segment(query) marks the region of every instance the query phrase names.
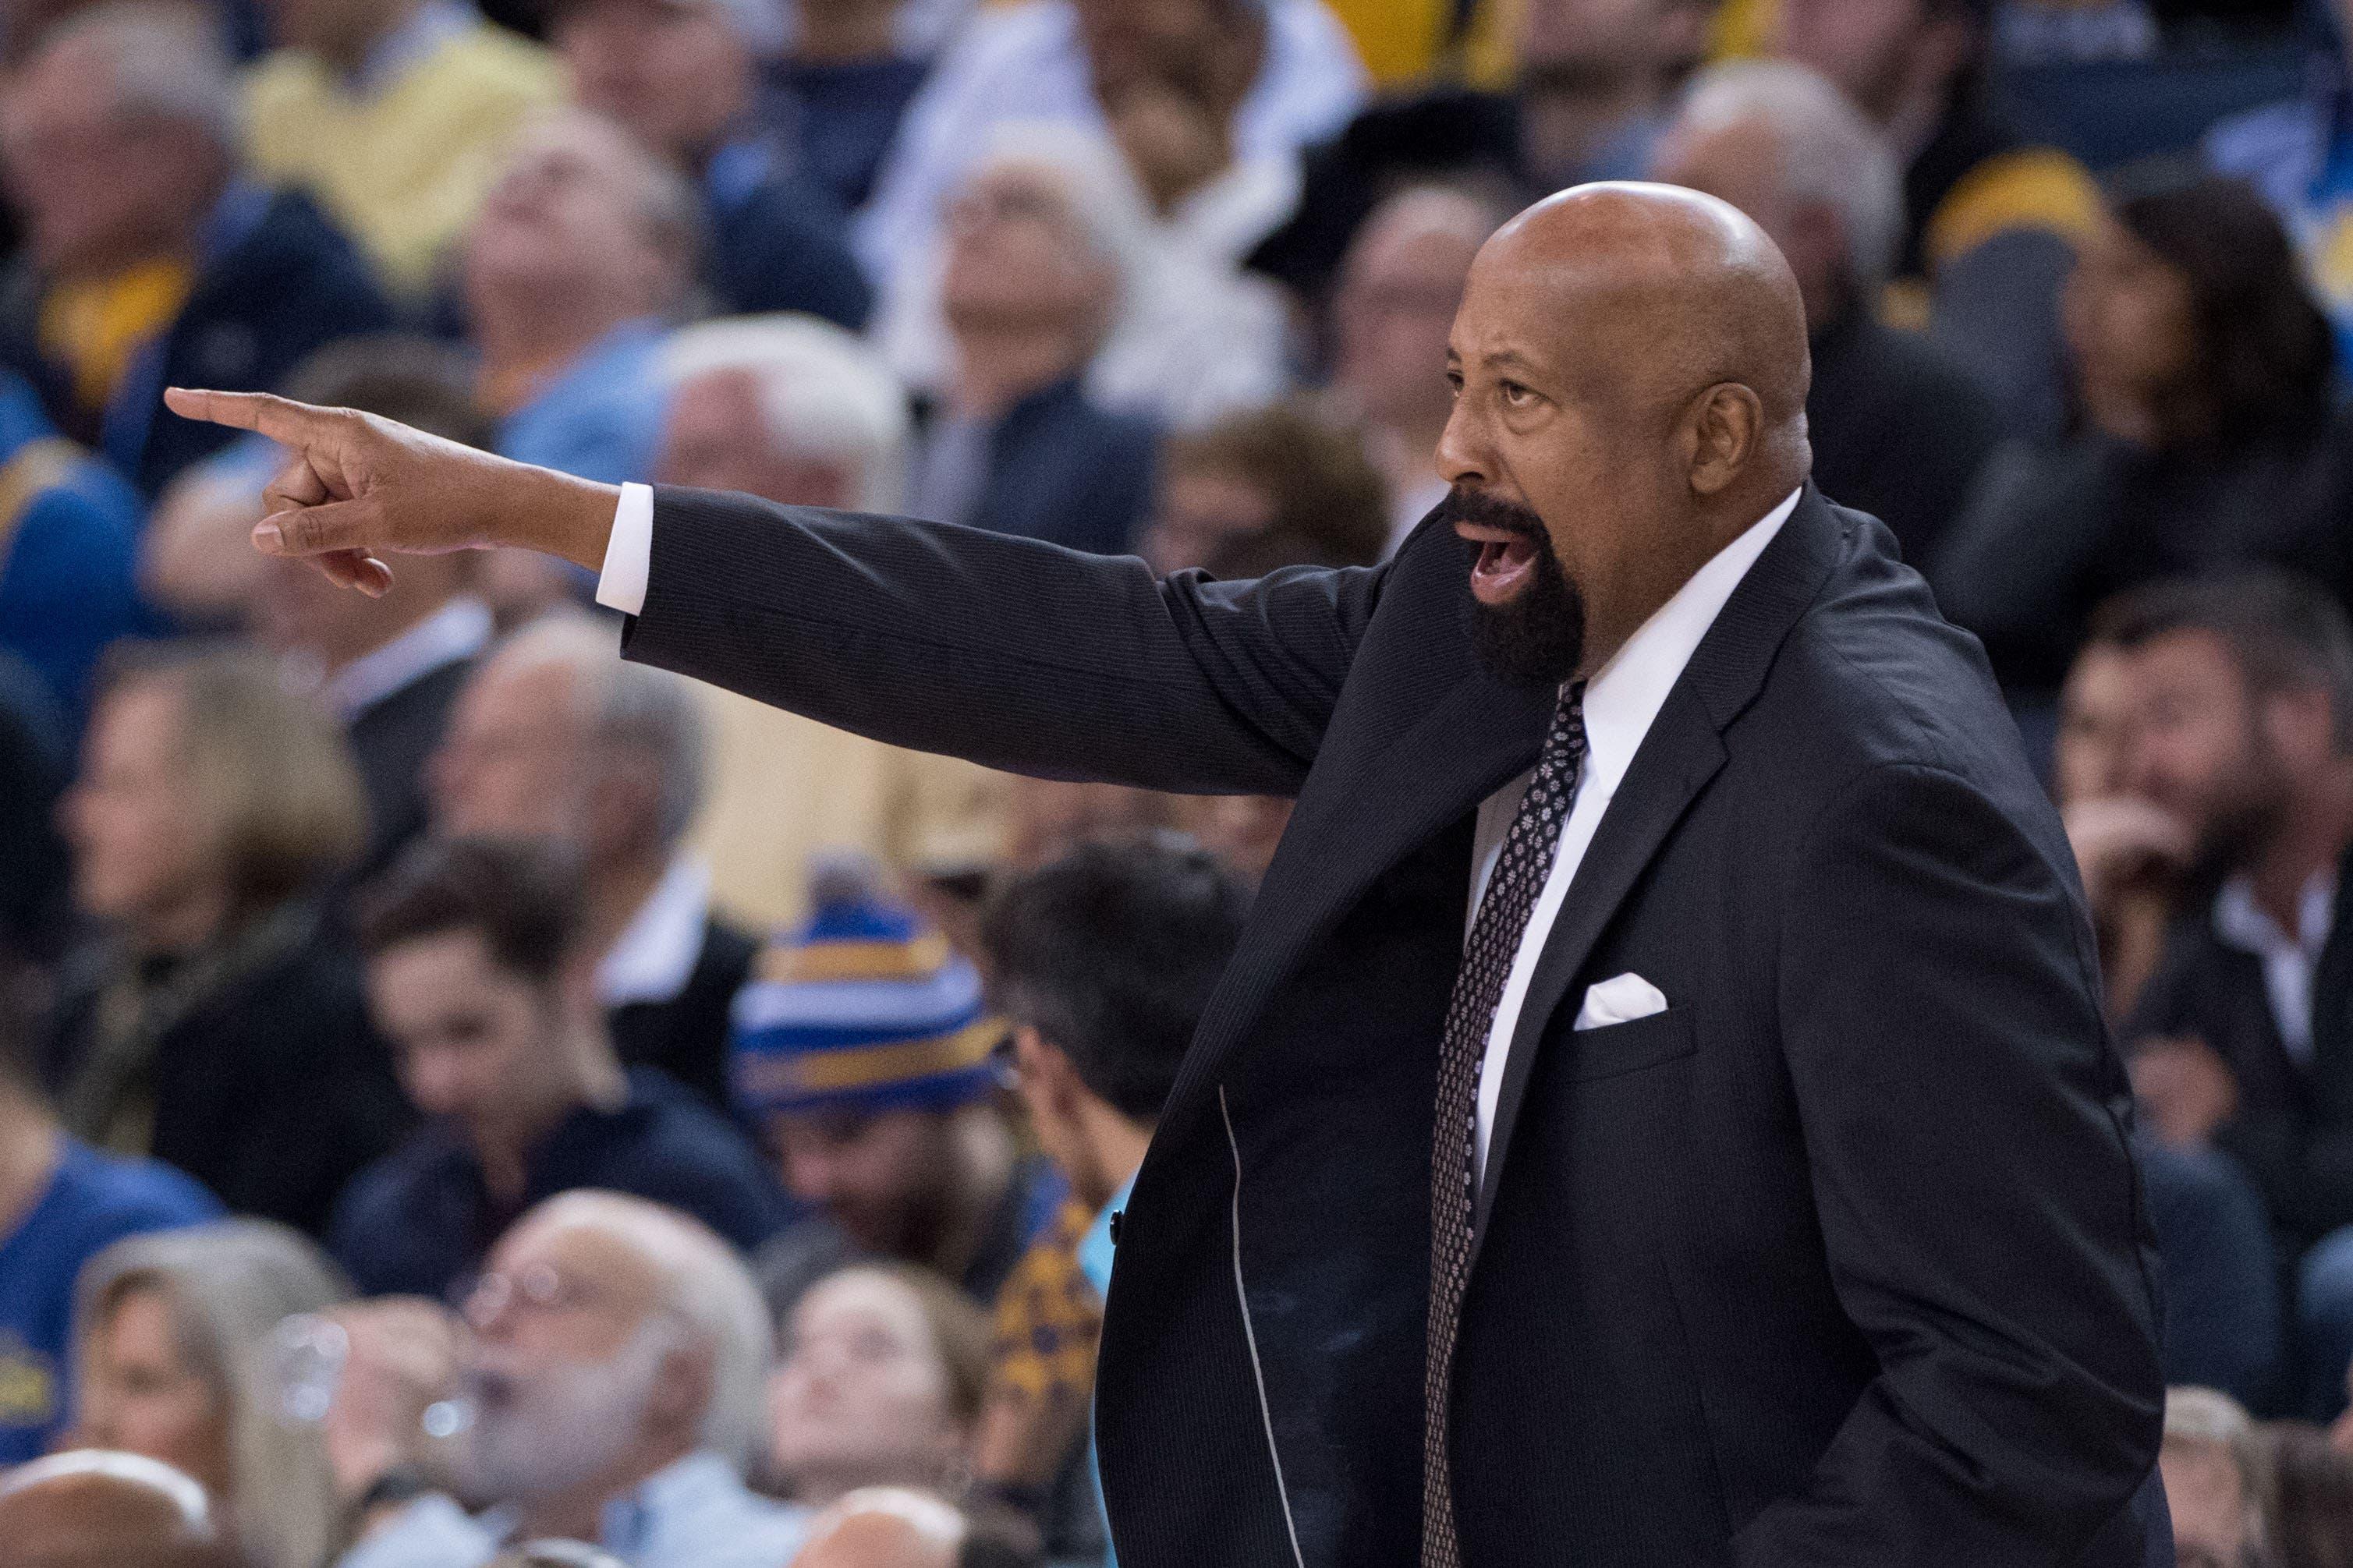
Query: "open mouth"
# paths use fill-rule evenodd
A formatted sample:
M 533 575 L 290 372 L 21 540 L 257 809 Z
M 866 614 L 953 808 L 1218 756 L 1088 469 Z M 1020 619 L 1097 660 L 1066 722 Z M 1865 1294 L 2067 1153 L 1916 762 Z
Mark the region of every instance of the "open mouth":
M 1517 595 L 1534 572 L 1538 553 L 1537 541 L 1525 531 L 1459 521 L 1454 528 L 1459 537 L 1480 547 L 1471 571 L 1471 585 L 1473 595 L 1485 605 L 1499 605 Z

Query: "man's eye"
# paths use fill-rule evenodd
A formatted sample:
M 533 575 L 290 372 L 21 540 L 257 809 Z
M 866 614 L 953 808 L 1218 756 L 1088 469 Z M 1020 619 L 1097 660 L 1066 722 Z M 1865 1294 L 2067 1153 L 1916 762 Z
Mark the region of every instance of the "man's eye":
M 1523 405 L 1533 399 L 1534 394 L 1524 384 L 1509 381 L 1499 383 L 1502 395 L 1507 404 L 1515 406 Z

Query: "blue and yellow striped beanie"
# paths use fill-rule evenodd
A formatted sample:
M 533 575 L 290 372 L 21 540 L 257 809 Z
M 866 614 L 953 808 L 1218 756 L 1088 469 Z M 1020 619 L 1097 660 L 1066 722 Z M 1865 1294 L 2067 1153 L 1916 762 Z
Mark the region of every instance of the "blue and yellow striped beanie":
M 866 885 L 820 887 L 817 910 L 805 929 L 770 943 L 733 1002 L 729 1073 L 737 1105 L 754 1116 L 821 1110 L 949 1109 L 979 1099 L 994 1082 L 988 1057 L 1003 1026 L 984 1014 L 979 976 L 938 931 Z

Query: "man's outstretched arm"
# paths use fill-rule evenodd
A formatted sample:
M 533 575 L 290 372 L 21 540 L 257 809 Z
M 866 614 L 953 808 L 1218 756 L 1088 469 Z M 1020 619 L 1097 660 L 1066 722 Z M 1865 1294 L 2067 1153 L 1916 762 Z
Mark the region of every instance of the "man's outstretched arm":
M 1083 555 L 1046 544 L 944 525 L 827 512 L 703 492 L 660 492 L 640 614 L 625 637 L 625 653 L 879 739 L 1034 773 L 1112 780 L 1169 790 L 1292 793 L 1304 775 L 1379 590 L 1379 572 L 1292 571 L 1255 584 L 1218 584 L 1184 574 L 1162 583 L 1138 561 Z M 173 391 L 166 395 L 178 413 L 262 432 L 297 455 L 270 484 L 255 542 L 265 552 L 308 559 L 333 581 L 374 595 L 391 583 L 390 554 L 520 545 L 603 570 L 620 491 L 501 459 L 364 414 L 307 407 L 266 395 Z

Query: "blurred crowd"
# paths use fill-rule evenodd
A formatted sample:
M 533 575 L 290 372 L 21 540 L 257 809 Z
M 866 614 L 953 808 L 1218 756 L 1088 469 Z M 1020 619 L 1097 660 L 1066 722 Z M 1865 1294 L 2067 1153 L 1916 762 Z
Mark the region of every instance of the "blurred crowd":
M 2168 1284 L 2166 1476 L 2185 1563 L 2224 1568 L 2353 1568 L 2353 0 L 0 0 L 0 1542 L 44 1568 L 905 1568 L 1110 1562 L 1089 1439 L 1094 1349 L 1124 1195 L 1289 807 L 1013 778 L 860 739 L 620 659 L 583 574 L 519 552 L 410 558 L 375 601 L 247 547 L 277 448 L 165 411 L 166 384 L 282 391 L 592 478 L 746 490 L 786 504 L 904 512 L 1222 576 L 1378 564 L 1439 501 L 1448 328 L 1481 242 L 1524 203 L 1585 179 L 1653 178 L 1711 192 L 1752 215 L 1789 257 L 1812 332 L 1815 479 L 1831 500 L 1877 516 L 1985 653 L 2074 842 L 2137 1110 L 2146 1196 Z

